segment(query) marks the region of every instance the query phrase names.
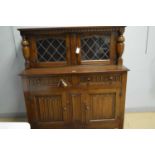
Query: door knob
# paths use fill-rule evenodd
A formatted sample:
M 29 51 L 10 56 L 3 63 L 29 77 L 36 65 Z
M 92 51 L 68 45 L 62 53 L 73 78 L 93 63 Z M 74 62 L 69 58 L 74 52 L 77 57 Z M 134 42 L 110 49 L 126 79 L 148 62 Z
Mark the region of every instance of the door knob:
M 67 109 L 67 107 L 64 107 L 63 110 L 66 111 Z
M 86 112 L 87 111 L 90 109 L 88 105 L 87 104 L 85 110 L 86 108 Z

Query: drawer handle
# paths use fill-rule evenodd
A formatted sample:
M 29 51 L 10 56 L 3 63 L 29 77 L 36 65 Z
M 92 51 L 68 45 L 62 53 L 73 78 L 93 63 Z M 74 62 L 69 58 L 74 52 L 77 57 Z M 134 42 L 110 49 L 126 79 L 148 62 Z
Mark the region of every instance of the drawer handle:
M 63 79 L 60 79 L 59 83 L 58 81 L 58 87 L 68 87 L 68 85 Z
M 88 82 L 92 80 L 91 79 L 89 76 L 87 79 Z
M 111 77 L 110 75 L 109 80 L 113 80 L 114 79 L 112 75 Z

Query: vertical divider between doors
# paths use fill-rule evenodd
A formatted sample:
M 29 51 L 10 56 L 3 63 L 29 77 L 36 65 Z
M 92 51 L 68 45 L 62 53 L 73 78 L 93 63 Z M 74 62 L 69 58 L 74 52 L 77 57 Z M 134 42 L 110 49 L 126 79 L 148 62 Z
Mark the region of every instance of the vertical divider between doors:
M 68 33 L 66 36 L 66 60 L 68 65 L 72 64 L 71 63 L 71 49 L 70 44 L 71 46 L 70 41 L 70 37 Z
M 70 36 L 70 40 L 71 50 L 70 49 L 71 53 L 71 63 L 72 65 L 76 65 L 76 52 L 75 54 L 76 46 L 76 35 L 75 34 L 71 34 Z
M 80 52 L 77 56 L 77 64 L 80 65 L 81 63 L 81 48 L 80 35 L 78 34 L 76 38 L 77 38 L 76 45 L 76 47 L 80 48 Z

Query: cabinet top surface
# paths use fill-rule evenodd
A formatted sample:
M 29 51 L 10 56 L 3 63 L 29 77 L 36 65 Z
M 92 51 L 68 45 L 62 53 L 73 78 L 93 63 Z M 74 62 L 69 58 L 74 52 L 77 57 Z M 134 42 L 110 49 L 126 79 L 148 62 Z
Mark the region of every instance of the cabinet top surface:
M 65 32 L 83 32 L 87 31 L 85 32 L 90 31 L 115 31 L 121 28 L 123 28 L 126 26 L 80 26 L 78 27 L 46 27 L 42 28 L 44 27 L 30 28 L 23 28 L 17 29 L 22 33 L 30 33 L 35 32 L 39 33 L 38 32 L 46 31 L 50 31 Z
M 113 65 L 111 66 L 72 66 L 62 67 L 46 68 L 35 68 L 23 71 L 20 75 L 23 76 L 35 76 L 52 75 L 69 74 L 79 74 L 96 73 L 110 73 L 125 72 L 129 70 L 125 67 L 123 66 L 119 66 Z

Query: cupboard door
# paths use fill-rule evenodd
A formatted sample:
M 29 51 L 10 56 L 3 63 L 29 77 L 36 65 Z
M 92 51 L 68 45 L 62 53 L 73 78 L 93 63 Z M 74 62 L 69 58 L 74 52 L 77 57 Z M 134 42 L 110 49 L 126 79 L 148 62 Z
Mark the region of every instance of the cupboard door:
M 83 93 L 80 91 L 72 91 L 68 94 L 70 106 L 70 118 L 71 126 L 74 128 L 84 128 L 85 118 L 85 110 L 84 108 L 85 104 L 84 106 L 85 97 L 85 93 Z
M 87 98 L 86 103 L 86 128 L 114 128 L 118 126 L 119 107 L 120 101 L 119 91 L 116 89 L 104 89 L 102 90 L 88 90 Z
M 58 36 L 60 35 L 47 36 L 43 36 L 41 35 L 36 38 L 37 37 L 32 37 L 31 40 L 31 66 L 34 67 L 41 67 L 56 66 L 60 66 L 70 64 L 70 40 L 69 35 L 64 35 Z
M 77 47 L 75 51 L 77 56 L 77 60 L 78 64 L 112 64 L 116 63 L 114 62 L 116 57 L 115 52 L 116 43 L 115 40 L 115 34 L 110 32 L 105 32 L 107 33 L 103 33 L 97 34 L 99 33 L 85 34 L 77 35 L 77 43 L 76 47 Z
M 66 96 L 64 92 L 54 92 L 56 93 L 44 94 L 39 94 L 33 95 L 33 104 L 34 122 L 34 127 L 43 128 L 65 128 L 65 126 L 67 123 L 67 114 L 68 108 L 66 102 Z

